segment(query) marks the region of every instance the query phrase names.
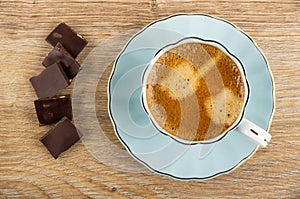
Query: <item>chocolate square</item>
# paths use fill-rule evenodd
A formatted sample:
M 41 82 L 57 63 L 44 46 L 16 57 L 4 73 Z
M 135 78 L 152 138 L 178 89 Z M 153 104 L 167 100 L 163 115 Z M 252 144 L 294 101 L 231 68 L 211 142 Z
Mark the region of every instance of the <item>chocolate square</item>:
M 65 116 L 69 118 L 68 119 L 72 120 L 72 110 L 71 99 L 70 95 L 63 95 L 61 96 L 56 96 L 51 98 L 47 98 L 39 99 L 34 101 L 36 112 L 39 122 L 41 125 L 45 125 L 58 122 L 60 120 Z
M 57 42 L 60 42 L 64 47 L 71 55 L 75 59 L 78 55 L 88 43 L 87 40 L 80 35 L 73 31 L 67 24 L 63 23 L 61 23 L 47 36 L 46 41 L 52 45 L 52 46 L 56 46 Z
M 82 135 L 71 122 L 68 118 L 64 117 L 56 124 L 54 128 L 44 135 L 40 140 L 45 146 L 54 158 L 56 159 L 60 154 L 68 149 L 78 141 L 79 141 L 82 136 Z
M 61 65 L 64 71 L 69 79 L 73 79 L 76 76 L 80 69 L 80 65 L 68 52 L 62 45 L 59 41 L 56 45 L 48 55 L 47 55 L 42 63 L 45 67 L 47 67 L 57 62 L 59 62 Z
M 43 71 L 42 71 L 40 75 L 30 78 L 30 81 L 39 99 L 42 98 L 51 97 L 55 95 L 58 91 L 67 87 L 70 83 L 69 79 L 68 79 L 63 70 L 61 65 L 58 63 L 54 63 L 54 64 L 48 67 Z

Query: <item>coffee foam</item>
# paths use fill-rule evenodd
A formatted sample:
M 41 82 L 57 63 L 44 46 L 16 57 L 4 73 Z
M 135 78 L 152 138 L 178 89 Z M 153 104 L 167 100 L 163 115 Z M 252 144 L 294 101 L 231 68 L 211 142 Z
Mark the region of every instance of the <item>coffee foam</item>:
M 239 70 L 234 62 L 224 53 L 215 47 L 209 45 L 197 43 L 190 43 L 181 45 L 166 52 L 158 59 L 151 70 L 147 80 L 148 85 L 146 93 L 148 106 L 156 122 L 164 129 L 170 133 L 180 138 L 187 140 L 196 140 L 196 141 L 208 139 L 215 137 L 231 126 L 238 117 L 243 104 L 244 94 L 244 87 Z

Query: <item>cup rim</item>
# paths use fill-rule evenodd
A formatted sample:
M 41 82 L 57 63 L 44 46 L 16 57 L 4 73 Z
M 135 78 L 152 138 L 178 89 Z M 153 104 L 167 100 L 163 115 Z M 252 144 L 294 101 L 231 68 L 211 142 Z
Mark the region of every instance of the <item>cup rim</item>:
M 247 78 L 245 68 L 239 58 L 227 49 L 224 45 L 217 41 L 213 40 L 200 38 L 200 37 L 191 36 L 189 37 L 185 37 L 181 39 L 176 42 L 166 45 L 158 50 L 150 61 L 145 68 L 142 75 L 142 92 L 141 103 L 145 111 L 154 127 L 161 133 L 170 137 L 176 141 L 182 144 L 188 145 L 205 144 L 210 144 L 215 143 L 223 139 L 226 135 L 237 127 L 243 119 L 246 107 L 248 103 L 250 96 L 250 87 Z M 207 44 L 216 47 L 228 56 L 235 62 L 238 67 L 239 71 L 241 72 L 243 81 L 245 86 L 245 96 L 243 104 L 242 109 L 238 117 L 233 124 L 224 131 L 219 135 L 213 138 L 206 140 L 193 141 L 180 138 L 170 133 L 164 129 L 157 123 L 150 110 L 147 103 L 146 92 L 146 87 L 147 83 L 146 81 L 152 68 L 160 56 L 164 53 L 180 45 L 187 43 L 191 43 L 192 42 L 200 43 L 203 44 Z M 189 40 L 193 40 L 190 42 L 185 42 Z

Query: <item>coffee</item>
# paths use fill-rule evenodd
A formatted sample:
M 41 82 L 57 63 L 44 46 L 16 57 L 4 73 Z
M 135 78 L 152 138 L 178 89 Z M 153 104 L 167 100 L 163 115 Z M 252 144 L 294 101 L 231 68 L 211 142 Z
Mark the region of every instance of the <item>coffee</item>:
M 239 117 L 243 108 L 245 95 L 245 87 L 243 77 L 236 63 L 228 55 L 218 48 L 212 45 L 194 42 L 179 45 L 163 53 L 157 60 L 152 67 L 148 75 L 146 83 L 146 102 L 149 110 L 156 124 L 172 135 L 178 138 L 189 141 L 199 141 L 208 140 L 216 137 L 228 129 Z

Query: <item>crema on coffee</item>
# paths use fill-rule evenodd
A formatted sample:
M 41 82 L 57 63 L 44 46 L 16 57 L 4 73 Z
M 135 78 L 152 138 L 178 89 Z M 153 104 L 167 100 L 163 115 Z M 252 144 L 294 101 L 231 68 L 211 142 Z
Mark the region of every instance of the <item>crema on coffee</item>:
M 164 53 L 160 56 L 152 67 L 147 77 L 146 94 L 146 102 L 149 110 L 156 124 L 172 135 L 184 140 L 191 141 L 199 141 L 208 140 L 221 134 L 231 126 L 239 117 L 243 108 L 245 95 L 245 87 L 242 75 L 237 65 L 228 55 L 218 48 L 212 45 L 194 42 L 179 45 Z

